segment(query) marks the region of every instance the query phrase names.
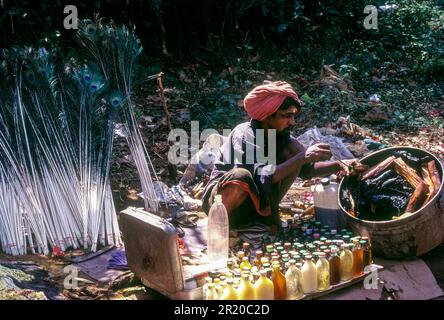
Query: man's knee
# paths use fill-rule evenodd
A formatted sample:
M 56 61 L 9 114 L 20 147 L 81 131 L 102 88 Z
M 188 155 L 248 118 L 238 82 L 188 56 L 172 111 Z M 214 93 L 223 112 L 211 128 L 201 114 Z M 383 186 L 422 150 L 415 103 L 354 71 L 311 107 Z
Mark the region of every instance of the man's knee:
M 248 180 L 253 180 L 253 177 L 250 171 L 244 168 L 234 168 L 229 171 L 231 174 L 231 178 L 229 179 L 233 180 L 242 181 L 247 183 L 250 181 Z

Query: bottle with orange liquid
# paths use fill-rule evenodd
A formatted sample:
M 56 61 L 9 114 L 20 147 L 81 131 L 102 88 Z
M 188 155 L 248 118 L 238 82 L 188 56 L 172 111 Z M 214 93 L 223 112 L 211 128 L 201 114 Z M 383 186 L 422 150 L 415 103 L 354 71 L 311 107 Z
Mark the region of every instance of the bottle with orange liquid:
M 274 296 L 275 300 L 286 300 L 287 294 L 286 284 L 286 280 L 285 276 L 281 273 L 280 268 L 279 262 L 274 262 L 273 265 L 272 281 L 274 286 Z

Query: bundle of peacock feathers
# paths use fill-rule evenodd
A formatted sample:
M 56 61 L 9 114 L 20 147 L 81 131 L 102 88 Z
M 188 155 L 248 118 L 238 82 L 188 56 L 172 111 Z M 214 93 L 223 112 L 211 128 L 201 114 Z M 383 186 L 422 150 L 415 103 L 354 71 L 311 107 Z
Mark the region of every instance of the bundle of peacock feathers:
M 98 245 L 121 245 L 121 239 L 109 181 L 109 176 L 115 123 L 118 118 L 122 119 L 127 129 L 129 146 L 139 171 L 147 209 L 157 212 L 158 207 L 150 171 L 150 161 L 137 126 L 131 97 L 137 58 L 142 49 L 133 30 L 96 20 L 82 20 L 76 36 L 80 45 L 79 57 L 66 59 L 58 49 L 51 50 L 14 47 L 0 52 L 0 241 L 2 251 L 12 255 L 25 254 L 29 251 L 47 254 L 56 247 L 63 249 L 84 247 L 95 251 Z

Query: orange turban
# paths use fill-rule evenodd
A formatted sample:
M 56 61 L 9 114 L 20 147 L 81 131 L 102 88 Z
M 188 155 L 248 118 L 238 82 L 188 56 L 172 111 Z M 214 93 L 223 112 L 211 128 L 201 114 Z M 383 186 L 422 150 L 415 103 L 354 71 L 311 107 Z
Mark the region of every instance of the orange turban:
M 256 87 L 251 91 L 247 95 L 244 99 L 244 107 L 249 116 L 253 119 L 261 121 L 276 112 L 282 104 L 286 97 L 292 97 L 296 102 L 300 103 L 299 97 L 294 90 L 291 85 L 286 82 L 278 81 L 274 82 L 270 82 Z

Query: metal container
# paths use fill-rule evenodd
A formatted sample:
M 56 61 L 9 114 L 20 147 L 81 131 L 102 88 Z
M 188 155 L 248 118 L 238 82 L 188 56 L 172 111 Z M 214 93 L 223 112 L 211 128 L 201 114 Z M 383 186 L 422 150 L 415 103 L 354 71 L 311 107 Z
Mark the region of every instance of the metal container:
M 423 207 L 410 216 L 396 220 L 384 221 L 374 221 L 362 220 L 351 215 L 345 210 L 342 204 L 340 195 L 347 182 L 347 178 L 342 179 L 339 188 L 338 200 L 342 213 L 342 217 L 354 233 L 369 237 L 371 242 L 374 255 L 387 258 L 400 259 L 404 259 L 413 258 L 424 254 L 441 244 L 444 240 L 444 213 L 443 166 L 439 159 L 427 151 L 411 147 L 393 147 L 377 151 L 361 159 L 362 163 L 370 166 L 374 166 L 393 154 L 396 151 L 403 150 L 407 151 L 416 156 L 422 157 L 427 155 L 434 159 L 441 178 L 441 185 L 437 194 Z
M 209 269 L 209 265 L 195 266 L 183 266 L 177 241 L 178 237 L 174 226 L 163 218 L 140 209 L 130 207 L 120 212 L 120 224 L 129 268 L 136 276 L 140 278 L 143 284 L 172 299 L 180 299 L 189 300 L 202 299 L 202 288 L 205 277 L 208 273 Z

